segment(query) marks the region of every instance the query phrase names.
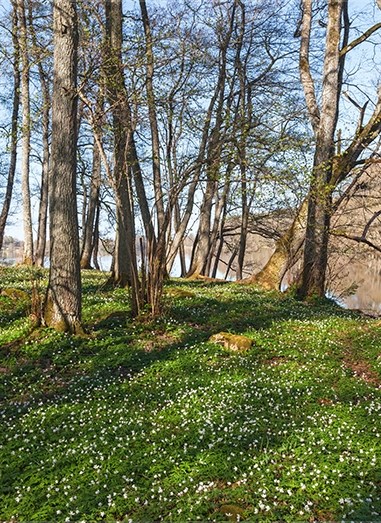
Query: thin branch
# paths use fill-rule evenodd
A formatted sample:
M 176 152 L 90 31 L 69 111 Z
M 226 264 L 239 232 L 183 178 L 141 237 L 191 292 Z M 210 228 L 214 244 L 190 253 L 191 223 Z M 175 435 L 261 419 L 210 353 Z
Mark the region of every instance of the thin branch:
M 346 54 L 353 49 L 365 41 L 376 31 L 381 28 L 381 22 L 372 26 L 359 37 L 347 45 L 343 47 L 340 52 L 340 57 L 344 56 Z
M 381 215 L 381 210 L 376 212 L 375 212 L 368 222 L 365 226 L 363 232 L 362 236 L 364 239 L 369 231 L 370 227 L 375 220 L 376 219 Z
M 361 236 L 356 236 L 348 235 L 344 233 L 334 232 L 331 231 L 330 235 L 331 234 L 334 236 L 340 237 L 354 241 L 358 243 L 362 243 L 381 253 L 381 247 L 380 247 L 376 245 L 372 242 Z

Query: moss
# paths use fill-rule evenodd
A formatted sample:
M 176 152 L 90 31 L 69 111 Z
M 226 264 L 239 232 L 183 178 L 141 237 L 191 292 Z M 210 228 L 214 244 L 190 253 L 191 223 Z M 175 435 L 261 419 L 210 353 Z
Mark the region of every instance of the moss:
M 194 292 L 188 290 L 175 287 L 171 288 L 168 288 L 166 292 L 167 296 L 170 296 L 176 298 L 191 298 L 196 296 Z
M 6 288 L 1 291 L 1 295 L 5 296 L 13 300 L 17 300 L 28 301 L 30 300 L 30 297 L 28 293 L 20 289 L 14 288 Z
M 44 322 L 47 326 L 52 328 L 61 333 L 68 332 L 69 330 L 67 323 L 62 317 L 57 315 L 55 305 L 51 298 L 47 298 L 45 303 L 44 310 Z

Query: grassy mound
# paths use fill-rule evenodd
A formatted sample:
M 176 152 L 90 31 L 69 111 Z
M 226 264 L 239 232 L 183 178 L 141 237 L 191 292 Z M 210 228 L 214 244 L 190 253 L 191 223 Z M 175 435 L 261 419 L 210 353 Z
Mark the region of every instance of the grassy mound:
M 0 521 L 35 521 L 237 521 L 376 521 L 381 519 L 381 471 L 379 462 L 381 446 L 380 323 L 340 309 L 329 301 L 304 304 L 280 294 L 232 284 L 175 281 L 168 284 L 164 316 L 154 322 L 130 319 L 126 290 L 105 288 L 105 276 L 95 272 L 84 272 L 84 317 L 89 334 L 85 337 L 72 337 L 44 329 L 33 329 L 27 303 L 0 294 L 0 416 L 3 429 L 0 433 Z M 207 340 L 220 331 L 248 336 L 253 342 L 250 350 L 237 353 Z M 2 271 L 3 285 L 28 292 L 32 280 L 21 268 Z

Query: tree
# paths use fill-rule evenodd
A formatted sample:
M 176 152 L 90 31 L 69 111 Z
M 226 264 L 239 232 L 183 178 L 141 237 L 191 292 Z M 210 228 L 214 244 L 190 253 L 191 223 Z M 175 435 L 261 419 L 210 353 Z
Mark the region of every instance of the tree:
M 10 158 L 7 181 L 3 205 L 0 216 L 0 251 L 3 245 L 5 228 L 7 221 L 11 204 L 13 190 L 16 170 L 18 135 L 18 123 L 20 104 L 20 49 L 18 35 L 18 16 L 16 6 L 17 5 L 13 4 L 12 15 L 12 32 L 13 54 L 12 64 L 13 72 L 13 95 L 10 140 Z
M 30 110 L 30 61 L 28 45 L 28 35 L 26 19 L 26 9 L 24 0 L 15 0 L 16 2 L 20 28 L 20 40 L 21 70 L 21 94 L 22 116 L 22 148 L 21 171 L 21 182 L 22 192 L 23 214 L 24 240 L 24 250 L 23 263 L 29 265 L 34 263 L 33 233 L 31 205 L 30 180 L 31 117 Z
M 77 104 L 77 64 L 78 28 L 76 2 L 72 0 L 55 0 L 53 5 L 54 57 L 52 107 L 52 135 L 50 185 L 50 265 L 48 289 L 44 307 L 44 319 L 46 324 L 60 331 L 78 333 L 82 332 L 81 319 L 81 287 L 76 189 Z
M 38 226 L 35 253 L 35 265 L 44 267 L 47 236 L 48 203 L 49 183 L 50 137 L 51 85 L 50 75 L 51 69 L 51 50 L 50 46 L 51 40 L 51 16 L 46 14 L 42 9 L 42 6 L 36 3 L 28 2 L 28 28 L 31 38 L 31 43 L 30 58 L 37 66 L 38 77 L 41 89 L 41 106 L 39 107 L 38 120 L 41 120 L 41 135 L 42 155 L 37 153 L 41 160 L 41 172 L 40 191 L 38 215 Z M 48 27 L 35 26 L 35 18 L 48 19 L 45 23 Z
M 131 157 L 131 142 L 132 138 L 131 115 L 122 64 L 122 0 L 105 0 L 106 22 L 106 38 L 104 70 L 106 78 L 106 91 L 111 110 L 113 121 L 114 155 L 114 165 L 112 181 L 116 202 L 116 213 L 118 226 L 116 240 L 116 251 L 114 255 L 114 282 L 125 287 L 128 283 L 131 287 L 132 307 L 132 315 L 138 315 L 141 305 L 140 285 L 137 267 L 135 239 L 135 227 L 131 170 L 128 161 Z
M 362 121 L 355 136 L 346 151 L 335 153 L 335 136 L 339 114 L 339 105 L 343 82 L 344 65 L 347 53 L 362 41 L 361 37 L 348 44 L 350 25 L 347 0 L 329 0 L 327 10 L 327 25 L 321 86 L 321 103 L 319 108 L 317 95 L 311 71 L 309 56 L 312 20 L 312 0 L 303 0 L 300 53 L 300 73 L 308 111 L 315 138 L 315 149 L 311 182 L 308 198 L 308 206 L 302 277 L 298 292 L 301 298 L 314 294 L 325 296 L 325 278 L 328 255 L 328 244 L 333 190 L 350 172 L 356 164 L 358 158 L 368 144 L 376 138 L 381 128 L 380 114 L 381 102 L 380 97 L 372 116 L 365 127 Z M 364 40 L 381 25 L 376 24 L 372 30 L 363 35 Z
M 348 11 L 348 2 L 344 0 L 331 0 L 317 11 L 319 18 L 313 16 L 313 8 L 311 0 L 304 0 L 301 4 L 301 17 L 296 36 L 300 37 L 299 67 L 306 105 L 314 137 L 313 166 L 307 198 L 301 204 L 289 229 L 277 242 L 275 251 L 266 265 L 258 275 L 254 275 L 251 280 L 271 288 L 279 288 L 290 260 L 303 249 L 303 268 L 299 284 L 298 294 L 302 298 L 312 294 L 323 296 L 325 292 L 325 279 L 331 216 L 336 207 L 332 207 L 332 198 L 335 190 L 348 179 L 359 164 L 366 165 L 372 163 L 372 152 L 365 153 L 370 145 L 379 135 L 381 128 L 381 100 L 379 92 L 373 110 L 369 113 L 367 109 L 370 98 L 362 106 L 357 103 L 360 115 L 357 125 L 344 140 L 336 139 L 338 125 L 340 114 L 340 99 L 345 81 L 345 63 L 348 53 L 367 40 L 381 27 L 379 23 L 374 25 L 350 42 L 349 39 L 352 26 Z M 322 25 L 325 29 L 325 40 L 321 74 L 314 76 L 313 72 L 317 70 L 316 63 L 311 65 L 311 38 L 315 33 L 314 24 L 321 29 Z M 324 13 L 327 23 L 320 18 Z

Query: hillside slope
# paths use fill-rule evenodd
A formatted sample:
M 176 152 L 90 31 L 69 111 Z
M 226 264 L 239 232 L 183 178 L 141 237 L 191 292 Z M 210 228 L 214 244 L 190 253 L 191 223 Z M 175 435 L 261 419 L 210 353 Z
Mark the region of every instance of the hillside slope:
M 279 293 L 265 293 L 253 287 L 216 283 L 171 281 L 166 288 L 166 314 L 153 323 L 144 318 L 130 320 L 126 290 L 104 288 L 105 276 L 94 272 L 84 273 L 84 312 L 88 335 L 76 338 L 42 329 L 32 329 L 32 319 L 28 316 L 31 270 L 21 268 L 2 270 L 3 289 L 17 288 L 27 292 L 0 295 L 0 414 L 3 429 L 0 434 L 0 521 L 224 521 L 245 519 L 261 522 L 287 521 L 376 521 L 381 519 L 380 485 L 381 415 L 381 323 L 340 309 L 330 301 L 302 303 Z M 253 342 L 250 350 L 236 351 L 209 341 L 210 336 L 222 331 L 243 335 Z

